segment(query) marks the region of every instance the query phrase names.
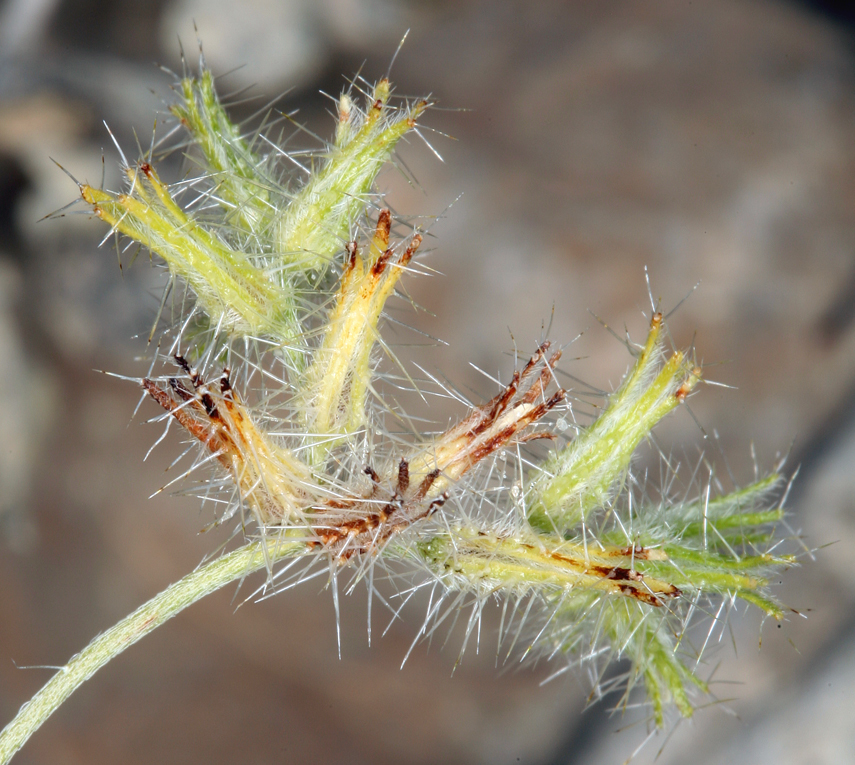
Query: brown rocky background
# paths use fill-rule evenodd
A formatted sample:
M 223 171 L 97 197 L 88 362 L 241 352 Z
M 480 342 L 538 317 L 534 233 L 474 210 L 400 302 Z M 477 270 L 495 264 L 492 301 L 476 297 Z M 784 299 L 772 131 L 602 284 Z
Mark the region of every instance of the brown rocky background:
M 104 118 L 126 149 L 149 142 L 154 113 L 169 98 L 170 79 L 156 65 L 179 68 L 177 37 L 195 59 L 194 18 L 214 72 L 226 73 L 221 89 L 285 95 L 278 104 L 321 135 L 333 129 L 320 90 L 335 94 L 360 66 L 369 79 L 383 74 L 405 28 L 413 29 L 391 73 L 399 93 L 433 94 L 440 105 L 423 120 L 444 164 L 416 139 L 400 151 L 419 188 L 389 169 L 379 183 L 399 213 L 436 216 L 431 265 L 446 275 L 405 285 L 427 312 L 406 319 L 451 346 L 400 350 L 486 397 L 492 389 L 469 364 L 508 375 L 510 347 L 531 348 L 546 321 L 558 342 L 584 334 L 567 352 L 569 371 L 602 388 L 614 387 L 629 362 L 626 352 L 587 311 L 641 337 L 648 303 L 643 267 L 667 309 L 701 284 L 670 321 L 677 344 L 695 343 L 711 377 L 736 389 L 704 387 L 690 404 L 709 437 L 682 411 L 656 434 L 663 451 L 693 460 L 702 446 L 741 483 L 770 466 L 789 450 L 788 471 L 802 465 L 790 502 L 792 527 L 814 553 L 783 577 L 778 595 L 808 618 L 794 616 L 779 629 L 740 609 L 710 661 L 719 700 L 674 730 L 659 763 L 841 763 L 855 761 L 855 564 L 855 58 L 846 20 L 799 4 L 761 0 L 581 2 L 393 2 L 389 0 L 159 0 L 5 0 L 0 10 L 0 714 L 5 723 L 51 672 L 18 667 L 61 664 L 92 637 L 194 566 L 223 539 L 196 533 L 211 517 L 191 499 L 153 494 L 180 447 L 176 439 L 141 461 L 159 430 L 130 420 L 139 391 L 93 370 L 140 374 L 144 340 L 159 302 L 158 275 L 144 259 L 120 273 L 111 244 L 96 249 L 104 229 L 84 215 L 36 222 L 75 198 L 75 187 L 48 159 L 53 156 L 78 177 L 99 180 L 104 146 L 109 184 L 118 182 Z M 342 659 L 337 660 L 332 600 L 315 581 L 275 599 L 236 608 L 250 590 L 227 590 L 198 604 L 122 656 L 76 694 L 19 754 L 16 763 L 617 763 L 629 757 L 648 732 L 643 709 L 609 716 L 603 704 L 582 713 L 589 689 L 585 677 L 569 676 L 540 687 L 549 667 L 498 672 L 487 620 L 478 656 L 471 651 L 451 677 L 456 650 L 419 646 L 402 671 L 398 667 L 420 623 L 417 608 L 368 649 L 362 590 L 344 604 Z M 667 738 L 659 734 L 637 758 L 651 763 Z M 443 421 L 455 411 L 436 407 L 430 414 Z M 257 102 L 237 107 L 237 117 L 251 114 Z M 178 177 L 177 159 L 161 174 Z

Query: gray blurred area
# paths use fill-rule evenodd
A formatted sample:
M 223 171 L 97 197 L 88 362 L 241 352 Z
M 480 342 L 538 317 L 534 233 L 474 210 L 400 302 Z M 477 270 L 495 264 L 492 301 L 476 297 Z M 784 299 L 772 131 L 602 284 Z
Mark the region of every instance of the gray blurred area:
M 172 79 L 158 67 L 180 70 L 179 37 L 192 63 L 198 55 L 193 19 L 224 94 L 255 85 L 235 117 L 248 118 L 268 97 L 320 135 L 332 133 L 329 100 L 359 68 L 369 80 L 383 75 L 405 29 L 413 29 L 391 71 L 397 93 L 435 97 L 423 133 L 445 162 L 416 137 L 400 150 L 401 160 L 418 184 L 389 168 L 378 184 L 403 216 L 424 215 L 433 235 L 428 263 L 444 275 L 403 285 L 425 312 L 396 307 L 394 316 L 450 343 L 448 347 L 401 347 L 400 353 L 483 397 L 495 391 L 470 364 L 508 378 L 511 348 L 532 349 L 546 323 L 559 343 L 584 334 L 566 351 L 566 370 L 603 389 L 615 387 L 631 358 L 588 311 L 641 339 L 649 306 L 644 267 L 666 310 L 700 285 L 669 321 L 677 345 L 694 343 L 710 377 L 735 389 L 706 386 L 690 401 L 697 422 L 680 410 L 657 431 L 657 444 L 676 459 L 696 460 L 700 449 L 742 484 L 789 452 L 788 472 L 802 466 L 792 494 L 789 523 L 805 544 L 800 567 L 786 573 L 775 594 L 797 611 L 779 628 L 739 608 L 705 667 L 718 701 L 646 744 L 636 762 L 810 765 L 855 762 L 855 316 L 855 58 L 847 28 L 803 6 L 768 0 L 628 0 L 619 3 L 348 0 L 125 0 L 5 0 L 0 12 L 0 719 L 5 723 L 52 672 L 30 666 L 62 664 L 87 641 L 186 572 L 227 539 L 223 532 L 197 533 L 212 517 L 191 498 L 152 494 L 168 479 L 163 471 L 184 447 L 173 437 L 142 462 L 161 429 L 143 422 L 158 413 L 149 401 L 131 421 L 140 391 L 97 370 L 140 376 L 163 278 L 144 255 L 121 270 L 104 228 L 85 214 L 38 222 L 76 197 L 76 188 L 51 158 L 82 180 L 99 181 L 105 154 L 107 185 L 118 186 L 117 155 L 101 120 L 105 120 L 130 157 L 149 143 L 156 113 L 169 103 Z M 496 668 L 493 614 L 484 621 L 479 654 L 470 650 L 456 670 L 457 646 L 419 645 L 403 669 L 398 668 L 422 621 L 415 606 L 379 640 L 387 616 L 375 614 L 374 645 L 367 646 L 364 589 L 344 601 L 339 661 L 331 599 L 317 580 L 275 599 L 238 606 L 251 590 L 230 588 L 189 609 L 98 674 L 20 751 L 15 763 L 525 763 L 623 763 L 646 738 L 650 724 L 643 709 L 609 714 L 609 699 L 586 710 L 588 681 L 571 673 L 541 687 L 551 668 Z M 436 405 L 419 413 L 444 423 L 460 411 Z M 161 176 L 180 178 L 179 155 L 161 165 Z

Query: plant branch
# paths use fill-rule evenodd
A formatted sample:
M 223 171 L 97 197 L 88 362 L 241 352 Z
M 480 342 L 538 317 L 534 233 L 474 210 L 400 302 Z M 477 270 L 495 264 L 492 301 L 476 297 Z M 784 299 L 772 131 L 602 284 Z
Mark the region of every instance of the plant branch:
M 271 539 L 249 543 L 234 551 L 203 565 L 173 584 L 108 630 L 97 637 L 55 674 L 31 700 L 22 706 L 15 718 L 0 733 L 0 765 L 5 765 L 52 713 L 79 687 L 107 663 L 150 632 L 192 604 L 228 584 L 285 557 L 303 553 L 306 549 L 305 544 Z

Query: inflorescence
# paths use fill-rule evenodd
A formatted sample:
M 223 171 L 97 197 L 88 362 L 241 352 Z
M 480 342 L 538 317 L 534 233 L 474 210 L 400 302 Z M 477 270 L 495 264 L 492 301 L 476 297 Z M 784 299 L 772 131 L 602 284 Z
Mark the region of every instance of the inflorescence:
M 373 184 L 400 140 L 415 134 L 430 100 L 397 99 L 387 78 L 370 87 L 357 80 L 338 101 L 334 140 L 309 156 L 290 156 L 262 131 L 246 134 L 230 120 L 203 61 L 200 74 L 179 77 L 172 113 L 189 138 L 182 146 L 201 171 L 171 185 L 158 177 L 153 151 L 137 162 L 124 162 L 125 188 L 119 192 L 79 183 L 83 201 L 111 230 L 154 253 L 168 268 L 168 283 L 158 318 L 162 333 L 152 371 L 139 384 L 198 447 L 193 469 L 209 466 L 196 488 L 224 508 L 215 522 L 236 518 L 247 545 L 262 550 L 268 590 L 285 589 L 322 568 L 336 596 L 343 574 L 349 588 L 364 581 L 373 595 L 377 570 L 395 584 L 402 600 L 429 589 L 429 607 L 415 644 L 468 609 L 463 645 L 477 627 L 485 604 L 497 601 L 502 614 L 498 649 L 504 657 L 548 657 L 558 673 L 577 664 L 590 668 L 597 694 L 611 689 L 602 672 L 613 657 L 630 661 L 621 703 L 635 685 L 644 685 L 658 727 L 671 707 L 687 717 L 707 689 L 691 617 L 719 613 L 742 601 L 779 620 L 786 611 L 768 592 L 769 573 L 793 563 L 793 556 L 777 553 L 776 524 L 783 517 L 781 470 L 733 492 L 716 494 L 719 483 L 701 459 L 690 481 L 697 495 L 677 494 L 668 481 L 653 495 L 632 475 L 632 456 L 662 418 L 682 405 L 703 377 L 692 353 L 670 350 L 663 314 L 653 305 L 645 343 L 631 346 L 635 358 L 622 384 L 596 407 L 590 424 L 578 423 L 575 404 L 583 395 L 558 384 L 561 352 L 544 339 L 491 400 L 461 410 L 456 424 L 441 432 L 421 433 L 384 391 L 393 353 L 382 338 L 383 310 L 401 281 L 427 272 L 420 262 L 424 232 L 394 219 Z M 395 383 L 446 391 L 435 379 L 414 380 L 401 365 Z M 721 624 L 714 618 L 706 640 Z
M 261 134 L 243 135 L 219 101 L 210 71 L 181 78 L 172 112 L 186 129 L 203 172 L 172 187 L 160 180 L 149 158 L 125 166 L 127 186 L 121 194 L 81 184 L 81 196 L 107 225 L 161 257 L 170 271 L 170 290 L 186 290 L 167 332 L 178 374 L 142 379 L 142 386 L 202 447 L 197 464 L 215 463 L 220 480 L 204 482 L 206 493 L 217 487 L 226 496 L 226 518 L 238 513 L 247 536 L 304 543 L 302 555 L 326 562 L 334 579 L 342 567 L 355 566 L 357 580 L 382 560 L 410 563 L 409 589 L 428 587 L 434 592 L 422 635 L 467 604 L 478 617 L 484 602 L 500 600 L 510 621 L 502 629 L 524 652 L 570 663 L 620 655 L 633 661 L 630 686 L 642 679 L 660 726 L 669 701 L 685 716 L 693 710 L 687 689 L 707 686 L 681 657 L 690 613 L 710 610 L 709 599 L 744 600 L 779 620 L 785 611 L 766 592 L 768 571 L 793 561 L 771 551 L 773 523 L 781 518 L 778 473 L 717 499 L 706 485 L 701 499 L 651 503 L 633 484 L 629 466 L 637 448 L 661 419 L 684 402 L 701 379 L 702 369 L 685 352 L 667 352 L 662 312 L 652 311 L 649 333 L 625 379 L 589 426 L 574 425 L 572 438 L 561 438 L 555 419 L 574 415 L 567 391 L 557 384 L 556 369 L 561 354 L 544 341 L 491 401 L 470 408 L 455 425 L 439 435 L 389 433 L 383 421 L 389 410 L 399 423 L 405 416 L 382 398 L 377 346 L 390 353 L 379 333 L 384 306 L 408 271 L 419 273 L 420 230 L 392 242 L 393 219 L 372 187 L 399 140 L 416 131 L 429 100 L 396 100 L 386 78 L 357 98 L 358 82 L 339 99 L 335 139 L 303 164 L 309 180 L 295 180 L 282 163 L 287 154 Z M 556 444 L 538 465 L 520 447 L 541 438 Z M 372 220 L 371 235 L 353 239 Z

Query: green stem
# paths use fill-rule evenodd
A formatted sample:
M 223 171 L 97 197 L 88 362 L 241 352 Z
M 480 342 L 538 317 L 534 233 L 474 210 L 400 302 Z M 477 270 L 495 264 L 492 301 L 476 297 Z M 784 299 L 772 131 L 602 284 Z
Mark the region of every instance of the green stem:
M 0 765 L 6 765 L 29 738 L 70 695 L 99 669 L 141 638 L 193 603 L 233 581 L 286 557 L 306 550 L 305 544 L 274 539 L 251 543 L 201 566 L 172 585 L 95 639 L 56 673 L 30 701 L 23 705 L 16 716 L 0 734 Z

